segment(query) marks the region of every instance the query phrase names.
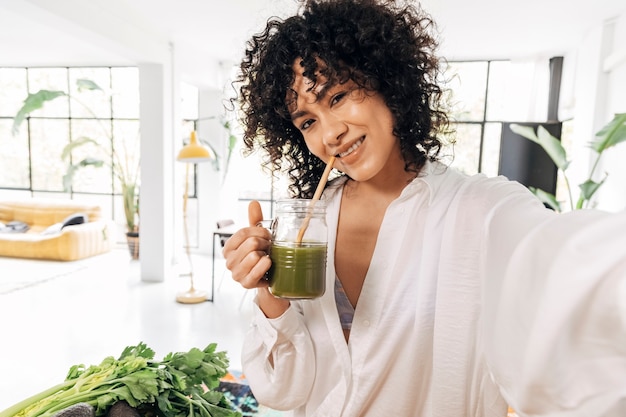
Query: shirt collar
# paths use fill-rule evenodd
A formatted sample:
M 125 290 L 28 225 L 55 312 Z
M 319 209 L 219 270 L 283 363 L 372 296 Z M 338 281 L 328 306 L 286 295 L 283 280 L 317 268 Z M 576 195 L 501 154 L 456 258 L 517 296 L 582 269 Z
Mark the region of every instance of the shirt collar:
M 428 206 L 431 206 L 438 193 L 443 186 L 446 177 L 446 173 L 449 169 L 449 167 L 438 161 L 427 161 L 418 175 L 411 183 L 406 186 L 399 198 L 408 198 L 419 192 L 424 194 L 423 198 L 426 198 Z

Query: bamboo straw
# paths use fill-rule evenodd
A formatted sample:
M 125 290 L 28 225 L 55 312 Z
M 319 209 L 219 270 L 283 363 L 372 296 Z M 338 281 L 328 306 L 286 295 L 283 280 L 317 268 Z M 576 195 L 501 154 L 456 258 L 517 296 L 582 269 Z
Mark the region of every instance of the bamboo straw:
M 299 230 L 296 240 L 296 244 L 301 244 L 303 237 L 305 232 L 308 227 L 309 222 L 313 212 L 314 207 L 316 203 L 320 198 L 333 166 L 335 160 L 335 156 L 331 156 L 327 164 L 319 182 L 314 195 L 310 203 L 308 212 Z

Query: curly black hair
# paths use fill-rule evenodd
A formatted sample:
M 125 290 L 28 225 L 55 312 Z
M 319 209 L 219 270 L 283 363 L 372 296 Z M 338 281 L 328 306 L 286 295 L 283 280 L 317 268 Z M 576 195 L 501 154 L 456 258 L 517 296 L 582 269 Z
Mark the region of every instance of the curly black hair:
M 342 83 L 352 80 L 360 87 L 380 93 L 395 118 L 394 133 L 399 139 L 406 170 L 418 173 L 427 160 L 436 160 L 442 145 L 437 136 L 448 129 L 449 122 L 444 106 L 443 92 L 437 83 L 441 62 L 435 51 L 438 46 L 436 27 L 431 17 L 419 7 L 404 1 L 376 0 L 305 0 L 297 14 L 284 20 L 276 17 L 269 18 L 265 29 L 249 40 L 236 82 L 239 86 L 238 96 L 233 100 L 238 102 L 242 111 L 243 139 L 248 154 L 262 148 L 265 152 L 264 166 L 274 172 L 283 170 L 289 178 L 289 191 L 294 197 L 311 198 L 326 164 L 309 151 L 299 130 L 292 124 L 286 102 L 287 93 L 294 81 L 293 64 L 297 58 L 304 69 L 304 76 L 316 82 L 316 74 L 321 74 L 328 80 L 326 84 Z

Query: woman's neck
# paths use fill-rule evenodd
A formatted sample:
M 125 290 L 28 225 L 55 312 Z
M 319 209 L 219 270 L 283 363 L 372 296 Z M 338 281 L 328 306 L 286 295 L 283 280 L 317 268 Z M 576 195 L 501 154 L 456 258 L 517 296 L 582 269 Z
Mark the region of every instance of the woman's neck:
M 381 173 L 375 177 L 366 181 L 356 181 L 349 178 L 344 186 L 344 193 L 354 197 L 367 195 L 391 201 L 399 196 L 404 188 L 417 177 L 417 172 L 409 171 L 405 171 L 403 164 L 400 170 L 394 170 L 394 172 L 386 171 Z

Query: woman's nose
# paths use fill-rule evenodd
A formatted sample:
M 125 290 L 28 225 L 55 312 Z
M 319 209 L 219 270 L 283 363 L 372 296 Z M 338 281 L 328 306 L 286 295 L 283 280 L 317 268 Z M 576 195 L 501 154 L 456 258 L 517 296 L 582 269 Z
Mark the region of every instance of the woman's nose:
M 347 130 L 347 125 L 339 118 L 334 115 L 330 114 L 324 117 L 323 124 L 323 140 L 324 144 L 330 147 L 334 147 L 338 145 L 341 141 L 342 137 L 346 134 Z

